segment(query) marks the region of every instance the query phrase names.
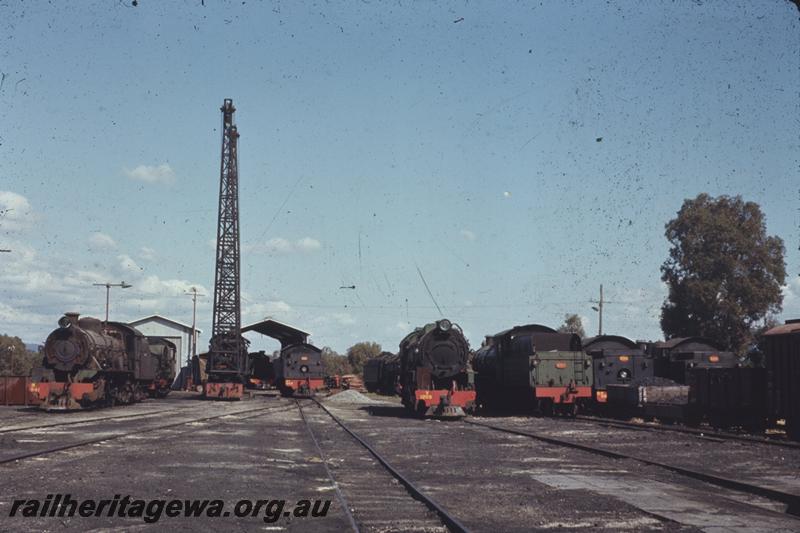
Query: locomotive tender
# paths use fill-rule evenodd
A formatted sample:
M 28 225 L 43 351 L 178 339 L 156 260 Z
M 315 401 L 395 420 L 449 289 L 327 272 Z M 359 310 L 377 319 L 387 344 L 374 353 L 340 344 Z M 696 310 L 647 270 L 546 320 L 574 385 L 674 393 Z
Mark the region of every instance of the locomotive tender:
M 460 327 L 447 319 L 443 319 L 415 329 L 400 342 L 398 355 L 400 362 L 400 381 L 402 402 L 407 408 L 425 416 L 452 417 L 464 416 L 466 412 L 474 410 L 476 394 L 470 382 L 468 365 L 469 345 Z
M 399 356 L 390 352 L 381 352 L 378 357 L 370 359 L 365 363 L 363 371 L 363 379 L 365 388 L 370 392 L 378 392 L 385 395 L 392 395 L 396 393 L 400 367 Z
M 676 337 L 666 341 L 653 343 L 649 348 L 656 361 L 656 375 L 673 380 L 678 383 L 687 384 L 687 373 L 690 369 L 701 368 L 733 368 L 740 366 L 739 361 L 734 353 L 722 350 L 716 343 L 709 339 L 697 336 L 690 337 Z
M 574 415 L 580 407 L 589 403 L 592 397 L 593 375 L 591 358 L 582 351 L 581 340 L 577 335 L 569 333 L 559 333 L 548 327 L 536 324 L 515 327 L 487 337 L 482 348 L 477 351 L 473 360 L 476 377 L 477 399 L 479 406 L 492 409 L 500 407 L 534 408 L 544 414 L 560 413 Z
M 38 378 L 31 385 L 31 392 L 39 399 L 41 408 L 49 410 L 69 410 L 132 403 L 144 399 L 147 394 L 165 396 L 174 378 L 175 345 L 163 339 L 154 340 L 152 347 L 146 337 L 134 327 L 118 322 L 104 322 L 92 317 L 79 318 L 78 313 L 67 313 L 58 322 L 59 327 L 48 336 L 44 346 L 44 357 Z
M 592 359 L 594 382 L 594 398 L 597 403 L 606 403 L 608 399 L 608 385 L 635 383 L 654 376 L 654 365 L 652 357 L 646 355 L 642 347 L 635 342 L 622 336 L 610 335 L 599 335 L 583 340 L 583 349 Z

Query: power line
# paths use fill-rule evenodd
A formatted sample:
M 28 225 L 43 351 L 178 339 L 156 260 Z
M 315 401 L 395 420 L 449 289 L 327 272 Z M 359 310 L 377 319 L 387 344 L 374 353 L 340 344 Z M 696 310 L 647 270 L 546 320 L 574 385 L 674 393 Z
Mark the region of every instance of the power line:
M 429 287 L 418 265 L 417 266 L 415 262 L 416 269 L 429 295 L 441 316 L 444 316 Z

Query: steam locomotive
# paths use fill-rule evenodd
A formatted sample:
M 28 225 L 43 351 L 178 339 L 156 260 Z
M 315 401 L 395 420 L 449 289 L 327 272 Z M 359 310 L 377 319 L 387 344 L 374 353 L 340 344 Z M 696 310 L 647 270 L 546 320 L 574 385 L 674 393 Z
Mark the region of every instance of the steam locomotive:
M 275 383 L 282 396 L 311 396 L 314 392 L 326 388 L 325 381 L 326 375 L 322 361 L 321 350 L 314 345 L 303 342 L 289 345 L 282 348 L 280 355 L 273 362 Z
M 468 411 L 473 411 L 475 406 L 475 392 L 469 378 L 468 358 L 469 354 L 469 345 L 460 327 L 445 318 L 416 329 L 401 341 L 399 348 L 401 397 L 403 403 L 407 408 L 425 416 L 450 417 L 464 416 Z
M 632 383 L 640 383 L 653 377 L 655 364 L 652 356 L 645 352 L 646 347 L 624 337 L 615 335 L 601 335 L 583 340 L 583 350 L 592 357 L 595 401 L 599 404 L 605 404 L 608 400 L 608 386 L 625 385 Z
M 31 387 L 31 392 L 40 400 L 40 407 L 47 410 L 71 410 L 133 403 L 149 396 L 166 396 L 173 380 L 176 349 L 174 344 L 164 339 L 146 337 L 135 328 L 123 323 L 113 322 L 104 322 L 92 317 L 79 318 L 78 313 L 67 313 L 58 322 L 59 327 L 48 336 L 44 346 L 43 365 Z
M 477 401 L 480 406 L 487 409 L 508 408 L 534 409 L 544 414 L 576 414 L 580 406 L 590 404 L 592 397 L 593 375 L 591 358 L 583 352 L 580 337 L 570 333 L 559 333 L 548 327 L 536 324 L 515 327 L 487 337 L 482 348 L 477 351 L 473 360 L 476 376 Z

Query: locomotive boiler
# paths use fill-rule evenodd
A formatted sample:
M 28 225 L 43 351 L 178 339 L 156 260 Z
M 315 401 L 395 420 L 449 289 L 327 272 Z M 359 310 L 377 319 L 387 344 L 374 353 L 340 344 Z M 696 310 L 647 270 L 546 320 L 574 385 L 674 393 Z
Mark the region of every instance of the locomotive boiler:
M 469 345 L 460 327 L 445 318 L 416 329 L 401 341 L 399 348 L 401 397 L 403 404 L 408 408 L 426 416 L 454 417 L 463 416 L 466 412 L 474 410 L 475 402 L 475 391 L 469 379 Z
M 123 323 L 113 322 L 104 322 L 92 317 L 79 318 L 78 313 L 68 313 L 57 322 L 59 327 L 48 336 L 44 346 L 44 355 L 39 377 L 31 386 L 31 391 L 38 397 L 42 408 L 50 410 L 65 410 L 133 403 L 145 398 L 148 390 L 166 392 L 171 383 L 170 374 L 175 372 L 166 370 L 168 365 L 174 369 L 174 344 L 171 353 L 167 345 L 152 350 L 145 336 L 135 328 Z M 166 389 L 161 386 L 161 381 L 166 385 Z

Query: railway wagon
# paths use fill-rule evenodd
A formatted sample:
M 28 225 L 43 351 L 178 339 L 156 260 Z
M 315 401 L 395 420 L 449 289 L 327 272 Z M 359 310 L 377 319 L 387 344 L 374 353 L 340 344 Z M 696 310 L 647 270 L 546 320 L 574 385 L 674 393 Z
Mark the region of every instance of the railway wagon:
M 649 348 L 655 360 L 655 376 L 669 379 L 685 385 L 687 381 L 687 370 L 697 368 L 734 368 L 741 365 L 739 359 L 734 353 L 725 350 L 709 339 L 697 336 L 691 337 L 677 337 L 664 341 L 651 344 Z
M 460 327 L 446 318 L 417 328 L 403 339 L 399 346 L 400 375 L 399 379 L 402 401 L 405 406 L 423 416 L 446 417 L 460 417 L 474 409 L 476 393 L 469 382 L 468 369 L 469 345 Z
M 45 343 L 42 366 L 30 389 L 40 402 L 40 407 L 47 410 L 72 410 L 131 403 L 144 399 L 166 362 L 161 362 L 165 350 L 151 350 L 146 337 L 134 327 L 118 322 L 104 322 L 92 317 L 80 317 L 78 313 L 66 313 L 58 322 L 58 328 L 49 334 Z
M 787 434 L 796 440 L 800 440 L 800 318 L 785 321 L 785 324 L 771 329 L 764 334 L 761 345 L 764 356 L 769 385 L 767 402 L 768 416 L 774 420 L 780 419 L 785 420 Z
M 544 414 L 576 414 L 580 408 L 588 406 L 592 398 L 593 374 L 591 357 L 583 352 L 580 338 L 574 334 L 557 332 L 547 326 L 532 324 L 515 327 L 487 337 L 482 348 L 476 352 L 473 362 L 478 405 L 490 409 L 535 409 Z
M 583 340 L 583 350 L 592 357 L 594 399 L 599 404 L 605 404 L 608 399 L 608 385 L 616 385 L 634 383 L 653 377 L 654 373 L 654 363 L 652 357 L 646 354 L 643 348 L 637 343 L 625 337 L 614 335 L 600 335 Z
M 365 363 L 363 371 L 363 379 L 365 388 L 370 392 L 378 392 L 385 395 L 392 395 L 396 393 L 397 382 L 399 375 L 399 356 L 390 352 L 381 352 L 380 356 L 370 359 Z
M 686 369 L 686 381 L 689 388 L 689 411 L 696 420 L 705 419 L 711 426 L 724 428 L 734 426 L 742 427 L 751 431 L 763 431 L 766 425 L 767 381 L 767 371 L 762 368 L 746 368 L 737 366 L 729 368 L 700 367 Z

